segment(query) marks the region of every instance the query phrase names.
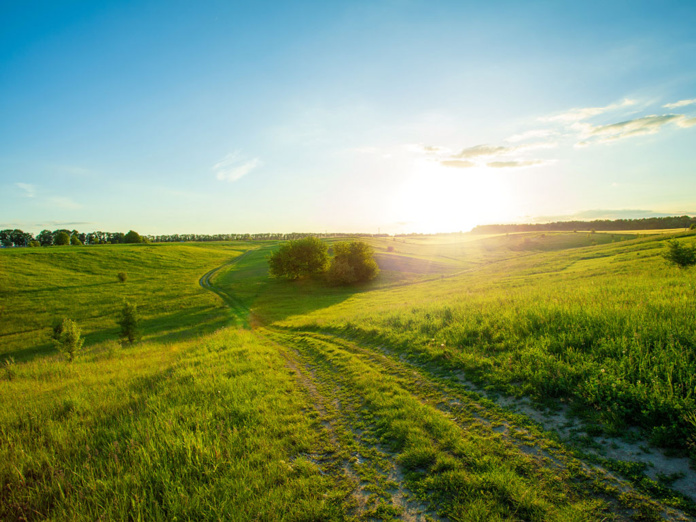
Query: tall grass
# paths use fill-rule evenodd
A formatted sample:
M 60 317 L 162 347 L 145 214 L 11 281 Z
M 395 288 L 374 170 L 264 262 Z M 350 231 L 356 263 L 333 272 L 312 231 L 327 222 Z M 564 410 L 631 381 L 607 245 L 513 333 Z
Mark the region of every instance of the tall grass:
M 654 443 L 696 453 L 696 310 L 695 274 L 669 267 L 660 256 L 665 241 L 652 238 L 568 252 L 536 254 L 500 261 L 451 279 L 355 296 L 345 302 L 301 316 L 291 317 L 278 324 L 300 328 L 330 329 L 343 334 L 394 346 L 410 356 L 454 370 L 463 370 L 476 381 L 515 395 L 525 394 L 544 401 L 567 401 L 580 413 L 611 432 L 619 432 L 632 425 L 644 428 Z

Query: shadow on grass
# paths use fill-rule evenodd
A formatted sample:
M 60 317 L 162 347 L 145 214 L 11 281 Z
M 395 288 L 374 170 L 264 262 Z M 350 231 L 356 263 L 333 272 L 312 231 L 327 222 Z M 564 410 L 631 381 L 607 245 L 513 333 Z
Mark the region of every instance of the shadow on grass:
M 163 314 L 141 321 L 138 325 L 139 332 L 143 341 L 152 342 L 177 342 L 208 334 L 231 324 L 230 311 L 221 307 L 200 306 L 167 314 Z M 31 347 L 18 349 L 0 354 L 0 360 L 12 358 L 18 362 L 28 362 L 40 357 L 44 357 L 57 354 L 58 350 L 52 342 L 48 341 Z M 84 334 L 84 350 L 88 351 L 97 344 L 112 340 L 119 340 L 119 327 L 105 328 Z

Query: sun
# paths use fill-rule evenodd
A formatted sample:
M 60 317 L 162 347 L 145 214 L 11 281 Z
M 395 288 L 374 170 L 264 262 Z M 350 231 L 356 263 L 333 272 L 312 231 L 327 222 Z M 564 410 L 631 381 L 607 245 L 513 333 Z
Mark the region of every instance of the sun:
M 425 233 L 467 231 L 479 224 L 510 221 L 514 215 L 510 188 L 503 177 L 485 168 L 448 168 L 432 162 L 423 162 L 402 185 L 393 196 L 392 214 L 396 222 L 404 223 L 405 231 Z

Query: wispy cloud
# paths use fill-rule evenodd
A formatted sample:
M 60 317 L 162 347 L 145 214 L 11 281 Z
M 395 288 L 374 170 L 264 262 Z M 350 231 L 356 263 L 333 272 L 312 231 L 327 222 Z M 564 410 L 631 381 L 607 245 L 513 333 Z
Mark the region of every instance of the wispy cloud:
M 691 127 L 696 125 L 696 117 L 694 118 L 683 118 L 679 120 L 676 122 L 679 127 L 686 128 Z
M 496 156 L 506 154 L 512 152 L 515 148 L 500 146 L 493 146 L 483 144 L 463 149 L 452 157 L 455 158 L 472 158 Z
M 598 126 L 594 127 L 589 125 L 585 127 L 586 140 L 578 143 L 578 146 L 584 146 L 593 142 L 598 143 L 604 143 L 618 140 L 630 137 L 657 133 L 664 126 L 670 123 L 675 123 L 684 120 L 684 115 L 667 114 L 669 115 L 651 115 L 612 124 Z
M 476 163 L 466 160 L 458 160 L 444 160 L 440 161 L 440 164 L 446 167 L 461 168 L 468 168 L 475 167 Z
M 540 118 L 541 121 L 558 122 L 563 122 L 570 123 L 580 121 L 615 110 L 636 104 L 636 101 L 628 99 L 624 99 L 622 102 L 609 105 L 602 107 L 575 108 L 560 114 Z
M 696 103 L 696 98 L 692 99 L 688 99 L 682 100 L 672 103 L 670 103 L 663 105 L 663 108 L 672 109 L 678 108 L 690 105 L 695 105 Z
M 24 196 L 28 198 L 34 198 L 36 195 L 36 189 L 35 185 L 25 183 L 21 183 L 19 182 L 14 184 L 16 186 L 25 192 Z
M 508 161 L 496 161 L 487 163 L 487 166 L 493 168 L 526 168 L 530 167 L 541 166 L 547 163 L 541 160 L 510 160 Z
M 218 180 L 231 182 L 236 181 L 248 174 L 256 168 L 262 165 L 261 159 L 257 158 L 247 159 L 241 155 L 241 151 L 235 151 L 226 156 L 212 167 L 212 169 Z

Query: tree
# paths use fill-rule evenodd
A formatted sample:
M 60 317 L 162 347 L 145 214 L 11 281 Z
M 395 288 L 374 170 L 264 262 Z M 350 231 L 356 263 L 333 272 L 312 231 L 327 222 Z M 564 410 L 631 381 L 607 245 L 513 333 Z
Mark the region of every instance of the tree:
M 82 347 L 85 340 L 81 338 L 81 332 L 77 324 L 73 321 L 66 318 L 61 322 L 61 325 L 59 333 L 54 325 L 53 332 L 54 342 L 59 350 L 68 357 L 68 361 L 72 362 L 77 353 Z
M 54 241 L 53 233 L 49 230 L 45 229 L 40 232 L 37 236 L 37 240 L 40 242 L 42 246 L 51 246 Z
M 117 323 L 121 326 L 120 335 L 121 343 L 125 345 L 127 343 L 132 344 L 137 340 L 138 334 L 138 327 L 139 317 L 138 317 L 136 305 L 125 301 L 121 312 L 121 316 Z
M 60 231 L 55 235 L 54 240 L 54 244 L 57 245 L 68 245 L 70 242 L 70 237 L 67 232 L 63 231 Z
M 675 239 L 668 241 L 668 250 L 663 253 L 663 257 L 669 262 L 680 268 L 687 268 L 696 264 L 696 246 L 687 247 Z
M 78 246 L 83 245 L 83 243 L 79 238 L 77 235 L 72 235 L 70 239 L 70 244 L 74 246 Z
M 379 273 L 379 268 L 373 256 L 374 252 L 371 246 L 366 243 L 359 241 L 336 243 L 334 249 L 335 255 L 327 274 L 327 278 L 330 283 L 338 285 L 345 285 L 373 280 Z
M 327 246 L 322 241 L 315 237 L 306 237 L 306 238 L 290 241 L 282 245 L 276 252 L 272 253 L 269 259 L 270 275 L 281 277 L 286 277 L 293 280 L 301 277 L 314 276 L 323 273 L 326 269 L 328 262 Z
M 140 235 L 136 232 L 132 230 L 130 230 L 124 237 L 122 242 L 127 243 L 141 243 L 142 239 Z

